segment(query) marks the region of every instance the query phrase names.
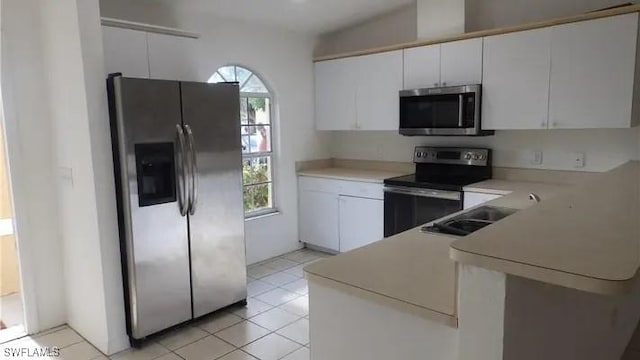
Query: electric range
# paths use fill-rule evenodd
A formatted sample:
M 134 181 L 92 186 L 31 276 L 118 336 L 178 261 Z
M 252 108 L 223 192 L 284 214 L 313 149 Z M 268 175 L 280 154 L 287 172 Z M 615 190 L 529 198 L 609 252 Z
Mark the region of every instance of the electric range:
M 470 148 L 434 147 L 416 147 L 414 153 L 415 173 L 410 175 L 386 179 L 384 191 L 384 232 L 386 237 L 414 228 L 463 209 L 464 196 L 463 187 L 478 182 L 492 178 L 492 153 L 490 149 Z

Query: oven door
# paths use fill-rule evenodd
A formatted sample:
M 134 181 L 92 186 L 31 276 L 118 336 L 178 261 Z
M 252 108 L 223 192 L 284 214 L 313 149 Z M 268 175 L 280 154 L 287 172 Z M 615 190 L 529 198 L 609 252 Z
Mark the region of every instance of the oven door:
M 455 87 L 422 89 L 402 91 L 400 95 L 400 134 L 405 135 L 481 135 L 480 120 L 480 106 L 481 84 Z
M 384 236 L 388 237 L 396 234 L 425 224 L 432 221 L 462 210 L 463 206 L 462 192 L 456 191 L 447 191 L 416 188 L 386 186 L 384 190 Z

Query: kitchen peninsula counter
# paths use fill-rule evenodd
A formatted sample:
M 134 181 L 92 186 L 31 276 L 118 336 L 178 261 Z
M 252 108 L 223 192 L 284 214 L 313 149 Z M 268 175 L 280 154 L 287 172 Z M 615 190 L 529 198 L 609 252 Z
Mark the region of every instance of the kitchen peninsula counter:
M 422 233 L 418 227 L 361 248 L 320 261 L 305 267 L 307 278 L 344 291 L 398 308 L 452 327 L 457 327 L 457 262 L 450 258 L 451 246 L 462 238 L 443 234 Z M 471 185 L 470 189 L 507 195 L 485 204 L 520 209 L 525 209 L 536 205 L 528 197 L 529 192 L 534 192 L 544 199 L 554 198 L 568 189 L 568 185 L 498 180 L 490 180 Z M 467 239 L 473 239 L 476 234 L 470 234 Z
M 525 211 L 521 211 L 493 225 L 464 238 L 460 238 L 451 244 L 451 257 L 458 262 L 477 266 L 543 282 L 600 294 L 615 295 L 628 293 L 633 285 L 640 263 L 640 162 L 632 161 L 600 175 L 579 186 L 569 187 L 557 196 L 543 199 L 541 203 Z M 516 192 L 491 203 L 509 207 L 510 198 L 520 193 Z

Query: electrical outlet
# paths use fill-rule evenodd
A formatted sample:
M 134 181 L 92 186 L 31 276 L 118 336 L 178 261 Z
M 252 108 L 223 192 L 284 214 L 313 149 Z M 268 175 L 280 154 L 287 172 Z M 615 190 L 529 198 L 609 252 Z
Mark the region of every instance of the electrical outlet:
M 531 154 L 531 155 L 530 163 L 533 165 L 541 165 L 543 162 L 543 152 L 541 151 L 533 151 Z
M 584 168 L 585 166 L 585 154 L 583 153 L 573 153 L 572 155 L 573 163 L 574 161 L 573 167 L 576 168 Z

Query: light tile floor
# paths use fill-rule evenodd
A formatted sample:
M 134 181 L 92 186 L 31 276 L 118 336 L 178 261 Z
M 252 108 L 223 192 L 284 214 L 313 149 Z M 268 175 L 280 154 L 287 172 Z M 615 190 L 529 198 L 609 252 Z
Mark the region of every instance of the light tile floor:
M 0 321 L 2 321 L 6 327 L 5 329 L 0 329 L 0 343 L 8 341 L 25 335 L 23 324 L 23 314 L 22 301 L 19 293 L 13 293 L 0 297 Z
M 111 360 L 217 360 L 309 360 L 308 288 L 301 269 L 309 263 L 330 255 L 306 249 L 302 249 L 248 267 L 248 290 L 249 294 L 247 306 L 228 309 L 166 334 L 149 342 L 140 349 L 130 349 L 112 356 Z M 32 349 L 55 346 L 60 348 L 60 355 L 54 359 L 83 360 L 108 359 L 68 326 L 63 326 L 33 336 L 25 337 L 0 345 L 0 359 L 9 350 L 24 348 Z

